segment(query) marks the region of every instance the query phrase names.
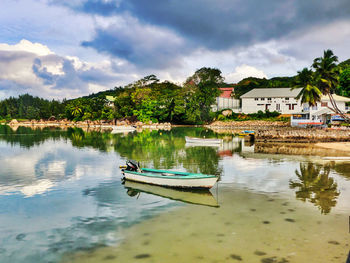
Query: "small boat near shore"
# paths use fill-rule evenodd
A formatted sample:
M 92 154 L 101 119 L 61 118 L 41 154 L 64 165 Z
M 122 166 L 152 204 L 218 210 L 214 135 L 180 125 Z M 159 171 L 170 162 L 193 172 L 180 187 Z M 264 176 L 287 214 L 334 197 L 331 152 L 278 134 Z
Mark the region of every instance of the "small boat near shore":
M 186 143 L 206 145 L 206 144 L 213 145 L 219 145 L 223 143 L 223 141 L 222 139 L 212 138 L 201 138 L 191 137 L 185 136 Z
M 188 190 L 173 188 L 165 188 L 165 187 L 148 184 L 140 183 L 126 180 L 124 186 L 127 190 L 127 194 L 130 196 L 134 196 L 140 193 L 145 193 L 154 195 L 173 200 L 192 204 L 208 206 L 213 207 L 219 207 L 218 203 L 212 194 L 208 189 L 198 190 Z
M 129 160 L 126 165 L 127 166 L 120 167 L 124 176 L 124 179 L 127 180 L 156 185 L 167 187 L 182 188 L 187 188 L 208 189 L 212 188 L 217 181 L 219 177 L 212 175 L 208 175 L 196 173 L 180 172 L 176 171 L 162 170 L 146 168 L 140 168 L 138 164 L 134 161 Z
M 113 126 L 112 129 L 111 134 L 124 133 L 130 132 L 134 132 L 136 129 L 136 127 L 132 126 Z
M 243 136 L 254 135 L 255 133 L 255 131 L 247 130 L 245 130 L 238 134 L 239 136 Z

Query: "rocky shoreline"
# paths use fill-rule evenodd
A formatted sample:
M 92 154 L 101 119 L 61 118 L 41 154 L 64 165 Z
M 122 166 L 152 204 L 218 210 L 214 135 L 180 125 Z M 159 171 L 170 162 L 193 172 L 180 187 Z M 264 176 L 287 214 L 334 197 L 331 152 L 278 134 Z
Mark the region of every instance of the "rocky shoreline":
M 273 122 L 269 121 L 256 121 L 238 121 L 224 122 L 218 121 L 204 127 L 209 128 L 218 133 L 225 133 L 238 134 L 245 130 L 251 130 L 255 132 L 254 138 L 256 142 L 292 143 L 306 143 L 329 142 L 346 142 L 350 141 L 350 129 L 345 127 L 341 128 L 301 128 L 291 127 L 289 123 L 277 121 Z
M 135 122 L 133 123 L 126 120 L 124 121 L 105 121 L 101 120 L 95 121 L 80 121 L 76 122 L 67 120 L 44 120 L 36 121 L 38 120 L 24 121 L 17 121 L 16 119 L 12 119 L 7 125 L 12 126 L 42 127 L 58 127 L 63 128 L 72 127 L 85 128 L 104 130 L 111 130 L 120 128 L 121 129 L 127 128 L 146 129 L 167 129 L 165 130 L 171 129 L 172 125 L 169 123 L 156 123 L 148 122 L 150 123 Z
M 203 126 L 218 133 L 240 134 L 244 130 L 252 130 L 256 132 L 254 138 L 256 142 L 293 143 L 307 143 L 330 142 L 350 142 L 350 128 L 337 129 L 329 128 L 324 129 L 312 128 L 300 128 L 290 127 L 289 123 L 278 121 L 240 121 L 224 122 L 218 121 L 208 125 Z M 65 120 L 44 120 L 18 121 L 14 119 L 7 124 L 14 127 L 17 126 L 40 127 L 58 127 L 62 128 L 73 127 L 77 127 L 85 129 L 104 130 L 119 130 L 135 128 L 139 130 L 144 129 L 160 129 L 169 130 L 175 126 L 169 123 L 153 123 L 131 122 L 127 120 L 107 121 L 100 120 L 98 121 L 80 121 L 76 122 Z

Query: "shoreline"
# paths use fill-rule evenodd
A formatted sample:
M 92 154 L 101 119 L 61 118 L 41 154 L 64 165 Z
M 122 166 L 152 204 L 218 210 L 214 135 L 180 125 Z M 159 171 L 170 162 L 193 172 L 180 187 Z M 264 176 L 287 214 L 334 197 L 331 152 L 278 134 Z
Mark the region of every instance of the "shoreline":
M 21 121 L 13 120 L 8 123 L 0 123 L 3 125 L 7 125 L 11 127 L 17 127 L 21 126 L 30 127 L 55 127 L 64 128 L 73 127 L 89 129 L 114 130 L 120 130 L 132 128 L 137 129 L 171 129 L 172 125 L 169 123 L 145 123 L 139 122 L 133 123 L 122 121 L 118 121 L 114 124 L 110 122 L 100 121 L 80 121 L 76 122 L 64 120 L 58 121 Z
M 339 151 L 346 152 L 350 154 L 350 142 L 329 142 L 325 143 L 316 143 L 315 146 L 320 147 L 326 149 L 336 150 Z
M 111 130 L 118 131 L 130 129 L 140 130 L 143 129 L 156 129 L 169 130 L 174 127 L 201 127 L 210 129 L 219 134 L 238 134 L 247 129 L 255 131 L 254 141 L 260 143 L 299 143 L 314 144 L 322 148 L 334 149 L 347 152 L 350 151 L 350 129 L 346 128 L 339 129 L 329 128 L 322 129 L 312 128 L 304 128 L 290 127 L 288 123 L 283 122 L 255 121 L 217 122 L 207 125 L 173 125 L 170 123 L 146 123 L 138 122 L 132 123 L 128 121 L 117 121 L 113 123 L 104 121 L 82 121 L 76 122 L 64 120 L 42 121 L 17 121 L 15 119 L 8 123 L 0 123 L 14 127 L 24 126 L 29 127 L 58 127 L 62 128 L 75 127 L 86 129 Z M 339 142 L 349 142 L 344 144 Z M 333 142 L 337 144 L 330 144 Z

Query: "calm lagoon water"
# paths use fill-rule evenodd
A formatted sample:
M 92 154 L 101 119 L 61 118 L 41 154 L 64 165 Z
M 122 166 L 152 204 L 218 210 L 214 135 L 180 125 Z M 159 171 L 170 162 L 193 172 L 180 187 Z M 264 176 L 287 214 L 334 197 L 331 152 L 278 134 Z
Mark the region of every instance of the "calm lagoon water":
M 15 129 L 0 125 L 0 262 L 215 262 L 345 262 L 349 254 L 350 162 L 328 162 L 317 156 L 274 155 L 254 152 L 254 145 L 246 145 L 241 139 L 228 134 L 219 134 L 200 128 L 176 128 L 169 131 L 147 131 L 124 134 L 85 132 L 80 129 L 33 129 L 22 127 Z M 209 192 L 184 192 L 139 184 L 122 184 L 119 166 L 124 164 L 127 159 L 137 159 L 143 166 L 220 175 L 219 184 Z M 209 137 L 219 137 L 225 139 L 222 147 L 188 146 L 185 142 L 184 136 Z

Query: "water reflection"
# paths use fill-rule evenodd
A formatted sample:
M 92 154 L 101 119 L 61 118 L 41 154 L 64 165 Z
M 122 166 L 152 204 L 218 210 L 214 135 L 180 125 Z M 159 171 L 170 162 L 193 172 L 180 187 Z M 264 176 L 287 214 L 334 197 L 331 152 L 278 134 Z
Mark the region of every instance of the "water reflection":
M 108 132 L 87 131 L 77 128 L 60 129 L 56 128 L 48 128 L 34 129 L 23 127 L 13 130 L 9 127 L 0 125 L 0 262 L 57 262 L 61 254 L 82 250 L 92 250 L 98 247 L 109 245 L 123 238 L 122 231 L 134 224 L 142 221 L 178 206 L 187 207 L 186 202 L 216 206 L 217 202 L 211 193 L 187 193 L 143 185 L 121 185 L 118 166 L 128 159 L 138 159 L 143 166 L 161 169 L 175 169 L 221 176 L 220 186 L 225 185 L 227 193 L 234 193 L 238 188 L 243 194 L 262 193 L 273 203 L 274 195 L 280 194 L 283 198 L 310 202 L 319 208 L 322 214 L 333 215 L 335 209 L 342 205 L 344 210 L 349 209 L 347 198 L 350 194 L 349 163 L 336 163 L 322 164 L 299 162 L 306 157 L 297 158 L 292 156 L 257 153 L 254 145 L 248 144 L 231 134 L 219 135 L 201 128 L 176 128 L 169 131 L 148 130 L 126 134 L 112 134 Z M 186 147 L 184 136 L 197 137 L 218 137 L 224 140 L 223 146 L 217 147 Z M 220 202 L 220 209 L 231 203 L 232 198 Z M 194 205 L 193 208 L 213 209 L 214 208 Z M 246 198 L 242 198 L 242 210 L 246 205 Z M 317 209 L 313 208 L 319 216 Z M 298 202 L 303 207 L 303 202 Z
M 330 165 L 321 165 L 310 163 L 300 163 L 300 171 L 296 170 L 295 173 L 299 180 L 290 180 L 290 188 L 296 190 L 296 198 L 303 201 L 309 201 L 319 208 L 323 214 L 328 214 L 331 210 L 332 207 L 336 206 L 337 200 L 339 193 L 337 184 L 333 178 L 329 176 L 331 169 Z
M 215 207 L 219 207 L 217 202 L 210 190 L 187 190 L 168 188 L 153 185 L 145 184 L 129 181 L 125 181 L 125 186 L 127 195 L 131 197 L 135 197 L 138 199 L 142 193 L 149 194 L 166 198 L 173 200 L 179 201 L 192 204 L 210 206 Z

